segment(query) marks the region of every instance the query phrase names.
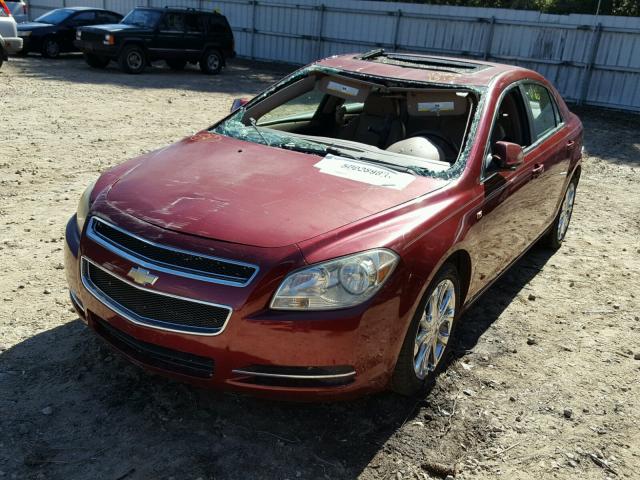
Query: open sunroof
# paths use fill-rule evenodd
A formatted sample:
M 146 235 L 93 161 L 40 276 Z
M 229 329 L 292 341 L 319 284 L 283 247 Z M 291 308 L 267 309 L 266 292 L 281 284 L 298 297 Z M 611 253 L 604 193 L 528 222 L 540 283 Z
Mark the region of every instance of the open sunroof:
M 472 73 L 489 67 L 483 64 L 467 62 L 455 60 L 450 60 L 424 55 L 405 53 L 386 53 L 383 49 L 378 49 L 366 53 L 356 58 L 363 60 L 405 67 L 439 71 L 462 74 L 465 73 Z

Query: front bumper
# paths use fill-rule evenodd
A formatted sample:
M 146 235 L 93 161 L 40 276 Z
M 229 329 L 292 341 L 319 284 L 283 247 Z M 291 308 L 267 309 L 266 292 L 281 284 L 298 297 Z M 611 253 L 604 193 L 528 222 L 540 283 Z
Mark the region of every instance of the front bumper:
M 80 264 L 83 255 L 120 273 L 127 271 L 133 263 L 117 258 L 84 235 L 81 240 L 74 217 L 67 224 L 65 248 L 65 266 L 73 304 L 87 324 L 111 345 L 135 363 L 155 372 L 201 386 L 239 391 L 300 401 L 342 399 L 382 390 L 388 385 L 411 311 L 399 312 L 400 304 L 397 294 L 390 295 L 386 300 L 356 308 L 330 312 L 274 312 L 267 308 L 272 293 L 279 283 L 263 272 L 245 287 L 206 284 L 205 289 L 195 281 L 172 279 L 173 285 L 159 281 L 154 288 L 183 292 L 183 296 L 205 296 L 209 300 L 229 305 L 233 310 L 224 330 L 215 335 L 198 335 L 164 330 L 134 323 L 109 307 L 86 289 L 82 282 Z M 399 292 L 401 282 L 397 277 L 391 286 L 392 291 Z M 149 226 L 152 236 L 156 227 Z
M 8 54 L 12 55 L 17 53 L 21 51 L 23 47 L 23 39 L 19 37 L 3 37 L 5 45 L 5 48 Z
M 80 40 L 74 40 L 73 45 L 80 51 L 84 53 L 97 55 L 106 57 L 111 58 L 117 58 L 118 49 L 116 46 L 110 45 L 103 45 L 105 44 L 90 41 Z

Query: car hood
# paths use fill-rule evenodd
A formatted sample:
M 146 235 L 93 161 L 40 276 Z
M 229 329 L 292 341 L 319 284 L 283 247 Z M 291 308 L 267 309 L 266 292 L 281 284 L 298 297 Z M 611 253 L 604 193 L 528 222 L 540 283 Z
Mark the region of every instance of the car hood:
M 83 31 L 107 32 L 114 33 L 119 32 L 125 30 L 132 33 L 138 31 L 149 31 L 149 29 L 143 28 L 135 25 L 131 25 L 119 23 L 113 24 L 105 24 L 101 25 L 85 26 L 80 29 Z
M 411 200 L 446 185 L 447 181 L 390 171 L 390 175 L 398 174 L 407 185 L 379 186 L 350 174 L 345 178 L 334 173 L 332 165 L 340 159 L 296 152 L 239 140 L 207 132 L 202 132 L 173 145 L 147 155 L 114 182 L 106 195 L 106 201 L 112 206 L 139 219 L 170 230 L 230 242 L 263 247 L 275 247 L 295 244 Z M 321 160 L 324 166 L 316 166 Z

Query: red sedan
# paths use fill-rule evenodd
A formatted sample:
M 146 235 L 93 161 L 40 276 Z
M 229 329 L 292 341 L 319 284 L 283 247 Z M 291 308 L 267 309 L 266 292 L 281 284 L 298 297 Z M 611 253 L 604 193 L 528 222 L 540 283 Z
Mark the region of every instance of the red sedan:
M 344 398 L 389 388 L 404 394 L 418 393 L 439 370 L 461 313 L 538 240 L 559 249 L 567 231 L 580 173 L 583 126 L 548 81 L 533 71 L 505 64 L 379 51 L 331 57 L 298 70 L 250 101 L 238 100 L 231 115 L 206 130 L 160 150 L 135 158 L 107 171 L 85 191 L 66 231 L 66 269 L 72 301 L 81 317 L 100 336 L 134 362 L 152 370 L 200 385 L 306 400 Z

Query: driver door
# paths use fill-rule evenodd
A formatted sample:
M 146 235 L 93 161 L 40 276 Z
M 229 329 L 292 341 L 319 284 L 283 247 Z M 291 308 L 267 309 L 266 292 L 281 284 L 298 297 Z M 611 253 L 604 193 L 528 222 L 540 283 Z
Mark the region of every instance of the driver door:
M 484 199 L 475 213 L 477 231 L 475 268 L 469 291 L 472 296 L 494 279 L 523 253 L 538 236 L 540 221 L 537 217 L 538 213 L 535 207 L 539 199 L 537 166 L 537 156 L 528 148 L 531 144 L 530 118 L 519 85 L 512 85 L 504 94 L 495 115 L 490 137 L 486 149 L 481 181 L 484 192 Z M 524 148 L 524 161 L 513 170 L 502 170 L 492 156 L 492 149 L 499 140 L 518 144 Z

